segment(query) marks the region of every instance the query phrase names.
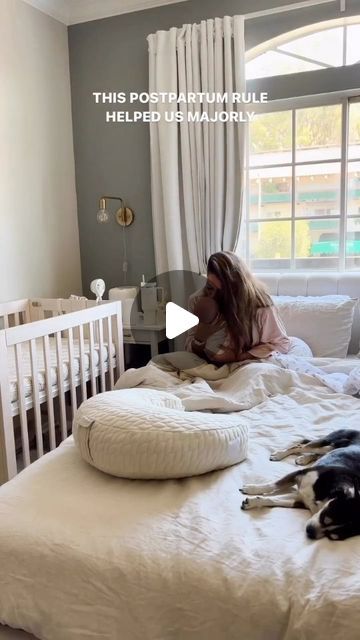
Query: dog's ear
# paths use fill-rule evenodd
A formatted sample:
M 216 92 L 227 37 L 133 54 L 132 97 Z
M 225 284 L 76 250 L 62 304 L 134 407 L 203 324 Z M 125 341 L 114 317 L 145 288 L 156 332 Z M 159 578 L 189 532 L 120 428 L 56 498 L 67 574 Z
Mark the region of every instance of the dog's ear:
M 335 492 L 335 497 L 340 498 L 351 499 L 355 498 L 358 492 L 357 491 L 356 486 L 349 478 L 349 480 L 338 485 Z

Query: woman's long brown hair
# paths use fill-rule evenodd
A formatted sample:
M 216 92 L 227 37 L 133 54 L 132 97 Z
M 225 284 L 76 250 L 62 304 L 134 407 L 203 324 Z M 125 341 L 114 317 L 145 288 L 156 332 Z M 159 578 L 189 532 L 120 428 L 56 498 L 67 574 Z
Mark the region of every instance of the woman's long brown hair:
M 212 254 L 208 260 L 207 271 L 217 277 L 221 283 L 221 289 L 216 296 L 222 314 L 228 326 L 235 352 L 246 351 L 251 348 L 253 335 L 253 323 L 257 327 L 260 337 L 263 330 L 258 321 L 258 309 L 272 306 L 273 302 L 264 285 L 254 277 L 244 262 L 235 253 L 225 251 Z

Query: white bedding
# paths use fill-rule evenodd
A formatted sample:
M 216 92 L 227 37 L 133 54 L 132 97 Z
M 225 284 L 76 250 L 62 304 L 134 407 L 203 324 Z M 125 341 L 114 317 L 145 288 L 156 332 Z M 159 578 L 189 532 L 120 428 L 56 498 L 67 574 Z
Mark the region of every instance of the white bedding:
M 22 350 L 22 361 L 24 376 L 24 385 L 25 397 L 31 396 L 32 392 L 32 385 L 31 362 L 30 356 L 29 343 L 24 343 Z M 15 351 L 12 347 L 9 351 L 9 360 L 8 364 L 10 380 L 10 388 L 11 402 L 17 402 L 18 396 Z M 42 342 L 39 338 L 37 345 L 38 381 L 40 392 L 44 390 L 46 385 L 45 376 L 45 363 Z M 54 387 L 57 383 L 57 360 L 55 338 L 50 338 L 51 381 Z M 70 375 L 69 360 L 68 341 L 64 338 L 62 341 L 63 381 L 68 381 Z M 78 340 L 74 340 L 74 377 L 78 376 L 80 372 L 80 349 Z M 86 373 L 90 370 L 90 350 L 89 341 L 84 340 L 84 367 Z M 95 343 L 94 354 L 94 365 L 96 368 L 99 364 L 99 345 Z M 103 362 L 107 364 L 108 358 L 108 347 L 104 343 L 103 352 Z M 112 344 L 112 356 L 115 356 L 115 348 Z
M 308 514 L 303 510 L 274 508 L 256 512 L 241 512 L 242 495 L 237 491 L 244 482 L 276 478 L 293 467 L 292 462 L 270 463 L 269 452 L 301 437 L 325 433 L 340 427 L 359 428 L 360 400 L 333 392 L 313 378 L 269 365 L 251 364 L 235 372 L 230 378 L 210 383 L 199 392 L 199 383 L 179 382 L 176 390 L 190 401 L 193 388 L 195 397 L 214 402 L 218 395 L 228 402 L 245 402 L 249 407 L 242 415 L 249 425 L 249 456 L 245 462 L 226 470 L 179 481 L 129 481 L 107 476 L 81 461 L 71 438 L 0 489 L 0 622 L 28 630 L 42 640 L 203 640 L 358 640 L 360 625 L 360 536 L 343 542 L 311 541 L 305 537 L 304 527 Z

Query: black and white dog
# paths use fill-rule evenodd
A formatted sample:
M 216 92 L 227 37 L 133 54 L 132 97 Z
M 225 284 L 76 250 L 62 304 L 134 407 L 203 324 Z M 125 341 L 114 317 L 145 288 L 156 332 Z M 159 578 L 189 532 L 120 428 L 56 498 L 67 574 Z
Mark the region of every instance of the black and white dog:
M 354 430 L 340 429 L 322 438 L 314 440 L 304 440 L 283 451 L 274 452 L 271 456 L 270 460 L 280 460 L 292 454 L 300 454 L 295 463 L 302 465 L 313 463 L 309 468 L 296 470 L 275 482 L 259 485 L 246 485 L 240 491 L 253 497 L 246 498 L 241 505 L 243 510 L 266 507 L 300 507 L 309 509 L 312 514 L 306 525 L 307 536 L 312 539 L 327 537 L 332 540 L 342 540 L 360 534 L 360 432 Z

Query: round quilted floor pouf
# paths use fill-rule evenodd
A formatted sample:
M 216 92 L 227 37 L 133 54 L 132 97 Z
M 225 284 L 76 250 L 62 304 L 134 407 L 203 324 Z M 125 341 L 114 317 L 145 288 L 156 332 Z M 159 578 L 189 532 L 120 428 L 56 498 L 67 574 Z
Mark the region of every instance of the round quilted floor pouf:
M 248 433 L 246 424 L 239 415 L 217 414 L 185 411 L 180 399 L 170 393 L 146 389 L 131 389 L 106 392 L 93 397 L 83 403 L 75 415 L 73 426 L 74 439 L 82 458 L 87 462 L 102 471 L 115 476 L 134 479 L 155 479 L 178 478 L 201 474 L 233 465 L 245 459 L 247 454 Z

